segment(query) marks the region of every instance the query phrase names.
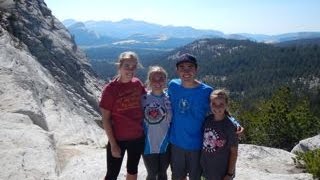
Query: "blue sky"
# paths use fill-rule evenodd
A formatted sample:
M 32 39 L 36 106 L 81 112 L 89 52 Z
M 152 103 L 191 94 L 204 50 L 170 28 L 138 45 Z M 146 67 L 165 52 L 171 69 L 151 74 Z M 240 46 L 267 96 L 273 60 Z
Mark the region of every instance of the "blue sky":
M 59 20 L 72 19 L 81 21 L 92 20 L 101 20 L 118 21 L 127 18 L 163 25 L 186 26 L 190 26 L 199 29 L 207 29 L 218 30 L 228 34 L 233 33 L 245 33 L 264 34 L 271 35 L 291 32 L 312 31 L 320 31 L 320 0 L 44 0 L 53 13 Z

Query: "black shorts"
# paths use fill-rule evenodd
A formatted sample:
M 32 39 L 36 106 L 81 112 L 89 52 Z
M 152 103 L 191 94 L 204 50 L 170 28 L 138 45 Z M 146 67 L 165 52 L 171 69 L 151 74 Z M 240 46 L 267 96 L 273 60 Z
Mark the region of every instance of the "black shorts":
M 121 158 L 116 158 L 112 156 L 110 143 L 108 141 L 107 148 L 107 173 L 105 179 L 112 180 L 116 180 L 119 174 L 125 152 L 127 152 L 127 163 L 126 167 L 127 169 L 127 173 L 132 175 L 137 174 L 138 170 L 138 166 L 141 155 L 143 153 L 144 149 L 144 137 L 135 140 L 121 141 L 117 141 L 118 144 L 121 150 Z

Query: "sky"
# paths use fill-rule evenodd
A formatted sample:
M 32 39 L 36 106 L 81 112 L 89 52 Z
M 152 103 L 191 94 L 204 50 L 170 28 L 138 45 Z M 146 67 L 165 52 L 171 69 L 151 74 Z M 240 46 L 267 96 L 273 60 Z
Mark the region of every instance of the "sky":
M 320 32 L 320 0 L 45 0 L 47 5 L 54 15 L 61 21 L 68 19 L 74 19 L 79 21 L 96 20 L 118 21 L 128 18 L 162 25 L 185 26 L 190 26 L 197 29 L 204 29 L 217 30 L 227 34 L 240 33 L 247 33 L 272 35 L 295 32 Z

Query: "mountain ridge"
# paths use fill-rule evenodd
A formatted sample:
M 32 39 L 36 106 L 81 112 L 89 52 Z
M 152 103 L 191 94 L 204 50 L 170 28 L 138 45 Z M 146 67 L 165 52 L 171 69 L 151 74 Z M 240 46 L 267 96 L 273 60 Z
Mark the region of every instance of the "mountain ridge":
M 145 34 L 151 36 L 164 35 L 170 38 L 192 38 L 196 39 L 207 38 L 211 38 L 215 37 L 218 38 L 235 39 L 240 40 L 244 38 L 258 42 L 275 43 L 292 40 L 320 37 L 320 32 L 299 32 L 285 33 L 274 35 L 240 33 L 226 34 L 218 30 L 198 29 L 188 26 L 172 26 L 174 25 L 165 26 L 153 23 L 149 23 L 144 21 L 138 21 L 131 19 L 123 19 L 123 20 L 112 22 L 114 21 L 94 21 L 92 20 L 83 22 L 88 30 L 94 31 L 103 36 L 115 37 L 121 39 L 128 38 L 130 35 L 139 33 L 140 34 Z M 61 22 L 68 28 L 73 23 L 80 22 L 72 19 L 68 19 Z M 120 30 L 125 31 L 125 34 L 120 34 L 116 30 Z

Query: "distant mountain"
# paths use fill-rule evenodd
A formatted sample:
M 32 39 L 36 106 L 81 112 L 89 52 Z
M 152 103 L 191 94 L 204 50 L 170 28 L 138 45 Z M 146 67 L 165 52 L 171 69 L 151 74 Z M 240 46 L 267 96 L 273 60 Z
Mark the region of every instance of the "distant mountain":
M 300 39 L 296 40 L 288 41 L 283 42 L 274 44 L 276 46 L 284 47 L 297 46 L 303 46 L 312 45 L 316 45 L 320 46 L 320 38 L 315 38 L 311 39 Z
M 63 23 L 75 37 L 76 43 L 80 46 L 85 46 L 85 48 L 92 48 L 104 46 L 119 48 L 131 48 L 154 49 L 171 50 L 187 44 L 197 39 L 210 38 L 220 38 L 240 40 L 249 40 L 257 42 L 272 43 L 277 43 L 294 40 L 310 38 L 316 38 L 320 37 L 320 32 L 304 32 L 290 33 L 275 35 L 253 34 L 244 33 L 234 34 L 225 34 L 219 31 L 213 30 L 206 30 L 196 29 L 186 26 L 182 27 L 176 26 L 166 26 L 140 21 L 129 19 L 125 19 L 117 22 L 107 21 L 92 21 L 80 22 L 70 19 L 63 21 Z
M 182 38 L 192 38 L 209 37 L 207 36 L 214 37 L 223 37 L 224 35 L 222 32 L 213 30 L 200 30 L 190 27 L 164 26 L 156 24 L 144 22 L 145 21 L 137 21 L 130 19 L 125 19 L 117 22 L 105 21 L 89 21 L 83 22 L 88 29 L 98 33 L 98 34 L 117 38 L 122 39 L 126 38 L 134 34 L 144 34 L 149 36 L 153 36 L 162 35 L 169 37 Z M 72 20 L 63 21 L 67 28 L 71 25 Z
M 240 35 L 254 41 L 268 43 L 279 43 L 287 41 L 297 40 L 301 39 L 305 39 L 320 38 L 320 32 L 298 32 L 294 33 L 288 33 L 276 35 L 269 35 L 257 34 L 253 34 L 243 33 L 238 35 Z
M 67 19 L 63 21 L 63 24 L 67 27 L 68 27 L 73 24 L 77 23 L 77 21 L 72 19 Z
M 118 22 L 104 21 L 93 21 L 79 22 L 69 19 L 62 22 L 74 36 L 77 44 L 85 48 L 94 48 L 103 46 L 119 48 L 131 48 L 154 49 L 160 49 L 171 50 L 177 47 L 182 46 L 195 40 L 200 38 L 211 37 L 223 37 L 224 35 L 222 32 L 210 30 L 200 30 L 188 27 L 163 26 L 142 21 L 135 21 L 128 18 Z
M 307 39 L 320 38 L 320 32 L 298 32 L 294 33 L 291 33 L 281 34 L 274 37 L 277 37 L 279 43 L 280 42 L 289 41 L 303 39 Z
M 83 46 L 97 44 L 105 44 L 113 42 L 115 39 L 111 37 L 106 36 L 102 36 L 91 30 L 87 29 L 84 23 L 80 22 L 74 22 L 68 26 L 69 31 L 72 32 L 73 35 L 77 44 Z
M 269 35 L 259 34 L 255 34 L 243 33 L 239 33 L 241 34 L 237 34 L 243 37 L 247 37 L 250 40 L 258 42 L 267 42 L 274 41 L 273 37 Z M 231 37 L 230 39 L 232 39 Z

